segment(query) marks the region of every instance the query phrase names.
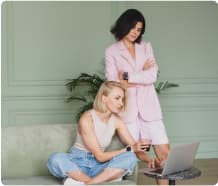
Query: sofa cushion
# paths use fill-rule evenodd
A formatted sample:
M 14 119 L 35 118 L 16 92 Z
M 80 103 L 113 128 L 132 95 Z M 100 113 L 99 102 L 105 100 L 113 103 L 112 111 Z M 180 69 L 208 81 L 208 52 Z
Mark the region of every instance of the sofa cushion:
M 56 152 L 67 152 L 72 145 L 75 138 L 76 125 L 70 124 L 56 124 L 52 125 L 42 125 L 11 127 L 2 127 L 2 157 L 1 161 L 2 167 L 2 177 L 7 178 L 17 178 L 29 176 L 41 176 L 50 175 L 50 174 L 46 166 L 48 157 L 51 153 Z

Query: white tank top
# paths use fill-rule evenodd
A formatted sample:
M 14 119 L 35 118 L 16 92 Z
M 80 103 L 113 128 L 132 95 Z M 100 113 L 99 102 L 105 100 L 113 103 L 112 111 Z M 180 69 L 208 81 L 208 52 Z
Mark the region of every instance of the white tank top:
M 98 116 L 97 115 L 94 109 L 93 109 L 89 111 L 91 114 L 93 122 L 94 128 L 95 133 L 98 141 L 103 152 L 110 144 L 112 139 L 112 138 L 115 132 L 114 121 L 114 115 L 112 114 L 107 123 L 102 122 Z M 77 135 L 76 140 L 74 146 L 74 147 L 78 148 L 82 150 L 89 151 L 84 144 L 81 136 L 77 129 Z

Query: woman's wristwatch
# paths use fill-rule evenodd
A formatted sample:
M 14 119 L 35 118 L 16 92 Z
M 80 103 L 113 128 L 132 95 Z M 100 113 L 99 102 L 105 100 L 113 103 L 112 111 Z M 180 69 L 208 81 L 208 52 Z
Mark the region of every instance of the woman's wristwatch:
M 126 145 L 126 151 L 129 152 L 133 152 L 132 148 L 129 144 L 127 147 Z
M 129 77 L 128 72 L 123 72 L 122 77 L 123 80 L 127 80 L 128 82 Z

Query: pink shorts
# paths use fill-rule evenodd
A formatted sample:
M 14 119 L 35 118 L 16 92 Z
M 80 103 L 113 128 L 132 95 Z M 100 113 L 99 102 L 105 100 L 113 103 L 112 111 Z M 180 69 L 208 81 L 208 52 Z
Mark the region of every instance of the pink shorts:
M 127 123 L 126 124 L 130 132 L 136 141 L 137 141 L 140 139 L 147 138 L 152 140 L 152 144 L 155 145 L 163 144 L 167 144 L 169 143 L 165 128 L 165 127 L 162 120 L 152 121 L 145 121 L 139 116 L 136 121 L 137 122 Z

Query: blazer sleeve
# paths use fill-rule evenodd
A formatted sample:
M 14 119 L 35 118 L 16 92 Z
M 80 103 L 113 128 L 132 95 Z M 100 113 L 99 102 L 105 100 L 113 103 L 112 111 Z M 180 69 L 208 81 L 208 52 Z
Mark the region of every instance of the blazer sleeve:
M 158 65 L 156 63 L 151 44 L 149 43 L 145 44 L 144 42 L 145 48 L 146 46 L 146 51 L 148 58 L 153 60 L 155 64 L 154 67 L 151 68 L 147 70 L 143 70 L 135 72 L 128 72 L 129 77 L 128 82 L 131 83 L 147 84 L 151 84 L 155 83 L 157 79 L 158 69 Z
M 118 72 L 116 67 L 114 58 L 112 52 L 108 49 L 106 49 L 105 52 L 105 76 L 107 81 L 117 81 L 119 82 Z

